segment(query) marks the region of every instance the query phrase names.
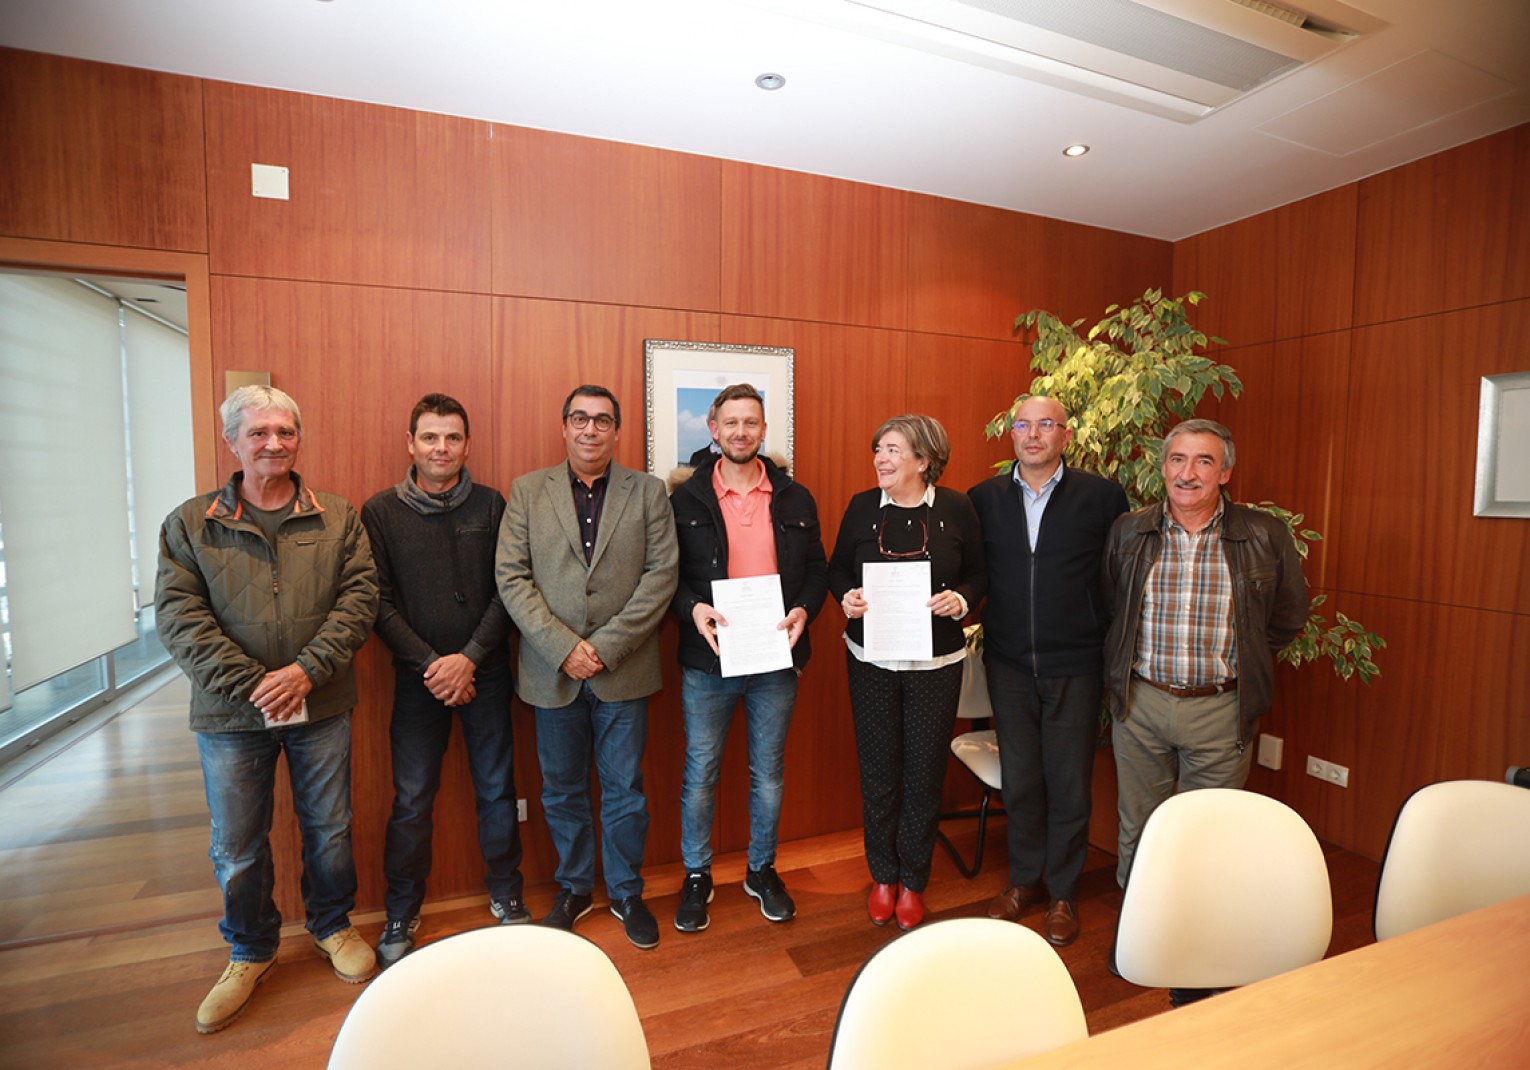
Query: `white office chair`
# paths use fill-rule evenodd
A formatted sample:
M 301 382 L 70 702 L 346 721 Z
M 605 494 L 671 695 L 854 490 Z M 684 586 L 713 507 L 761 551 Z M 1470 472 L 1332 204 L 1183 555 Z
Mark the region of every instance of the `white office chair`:
M 425 945 L 383 972 L 358 998 L 339 1030 L 328 1065 L 329 1070 L 417 1070 L 422 1067 L 515 1067 L 521 1070 L 598 1067 L 604 1070 L 650 1070 L 647 1045 L 633 1000 L 614 965 L 596 945 L 573 933 L 537 926 L 525 925 L 475 929 Z
M 982 796 L 978 808 L 941 813 L 940 819 L 976 818 L 978 832 L 973 861 L 967 864 L 942 830 L 937 833 L 939 839 L 964 877 L 971 879 L 980 869 L 985 848 L 988 817 L 992 803 L 1002 786 L 999 753 L 995 730 L 991 727 L 993 714 L 989 695 L 981 645 L 974 645 L 974 631 L 981 626 L 973 625 L 966 629 L 968 653 L 964 663 L 963 681 L 957 716 L 983 726 L 956 736 L 950 744 L 952 754 L 983 786 Z
M 852 981 L 842 1003 L 831 1047 L 829 1070 L 960 1070 L 989 1067 L 1046 1051 L 1088 1037 L 1085 1019 L 1075 985 L 1057 953 L 1039 934 L 1023 926 L 986 918 L 962 918 L 929 923 L 891 941 L 870 957 Z
M 1380 941 L 1442 920 L 1530 892 L 1530 790 L 1502 782 L 1463 780 L 1437 783 L 1416 790 L 1401 807 L 1384 854 L 1374 913 L 1374 930 Z
M 1304 820 L 1284 803 L 1252 792 L 1228 789 L 1203 789 L 1176 794 L 1158 807 L 1145 823 L 1125 890 L 1117 934 L 1116 965 L 1122 977 L 1142 986 L 1178 989 L 1218 989 L 1244 985 L 1320 960 L 1326 952 L 1332 933 L 1332 901 L 1328 871 L 1320 844 Z

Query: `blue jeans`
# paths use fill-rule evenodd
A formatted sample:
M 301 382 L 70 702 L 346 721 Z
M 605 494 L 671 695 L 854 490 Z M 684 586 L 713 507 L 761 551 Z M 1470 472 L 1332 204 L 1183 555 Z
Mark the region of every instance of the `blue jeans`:
M 272 822 L 276 765 L 280 754 L 286 753 L 294 807 L 302 835 L 302 891 L 308 931 L 317 939 L 324 939 L 349 926 L 357 884 L 351 842 L 350 712 L 311 724 L 254 731 L 196 733 L 211 821 L 210 856 L 224 900 L 224 917 L 219 929 L 232 948 L 232 961 L 261 962 L 275 958 L 282 920 L 273 900 L 274 872 L 269 836 Z
M 550 836 L 560 859 L 554 876 L 565 889 L 581 895 L 592 893 L 595 873 L 594 825 L 590 793 L 591 754 L 600 779 L 603 868 L 607 890 L 613 901 L 641 894 L 644 885 L 640 874 L 649 822 L 641 765 L 646 742 L 648 698 L 616 702 L 602 702 L 585 682 L 576 701 L 562 708 L 535 708 L 538 754 L 543 781 L 542 802 Z
M 448 709 L 430 693 L 421 677 L 408 669 L 396 670 L 393 708 L 390 725 L 394 800 L 386 832 L 383 866 L 387 882 L 386 908 L 389 919 L 409 919 L 420 913 L 432 864 L 433 807 L 441 781 L 441 767 L 451 732 L 454 712 L 460 718 L 475 797 L 479 844 L 486 866 L 485 886 L 493 899 L 520 898 L 524 884 L 520 870 L 522 850 L 517 819 L 510 704 L 511 682 L 508 665 L 476 674 L 477 694 L 470 704 Z
M 743 701 L 748 743 L 750 838 L 747 863 L 753 870 L 775 862 L 784 780 L 784 750 L 798 684 L 796 671 L 789 669 L 755 675 L 726 678 L 689 667 L 682 667 L 682 700 L 686 740 L 681 806 L 681 856 L 687 872 L 709 868 L 712 861 L 711 835 L 714 815 L 715 789 L 728 732 L 739 700 Z

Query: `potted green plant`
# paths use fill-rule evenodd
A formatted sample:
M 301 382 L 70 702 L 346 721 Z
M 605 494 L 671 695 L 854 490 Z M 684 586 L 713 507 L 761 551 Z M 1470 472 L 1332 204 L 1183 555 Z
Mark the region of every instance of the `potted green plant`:
M 1130 305 L 1107 307 L 1105 317 L 1081 335 L 1082 319 L 1066 325 L 1053 313 L 1036 308 L 1016 318 L 1016 330 L 1035 331 L 1030 365 L 1035 374 L 1029 390 L 987 424 L 986 435 L 994 439 L 1010 432 L 1018 405 L 1033 394 L 1053 396 L 1069 411 L 1073 434 L 1067 462 L 1118 481 L 1135 507 L 1161 499 L 1164 491 L 1159 454 L 1162 437 L 1177 422 L 1192 417 L 1208 390 L 1217 398 L 1241 395 L 1243 385 L 1232 368 L 1204 355 L 1210 344 L 1226 345 L 1222 339 L 1205 335 L 1190 323 L 1186 309 L 1205 298 L 1199 291 L 1168 299 L 1158 290 L 1149 290 Z M 1278 656 L 1295 666 L 1326 657 L 1338 676 L 1347 680 L 1355 676 L 1368 683 L 1380 674 L 1373 658 L 1386 641 L 1340 612 L 1331 624 L 1319 611 L 1328 596 L 1320 593 L 1312 597 L 1305 629 Z M 1302 558 L 1322 534 L 1302 526 L 1304 516 L 1269 501 L 1248 504 L 1276 515 L 1288 524 Z

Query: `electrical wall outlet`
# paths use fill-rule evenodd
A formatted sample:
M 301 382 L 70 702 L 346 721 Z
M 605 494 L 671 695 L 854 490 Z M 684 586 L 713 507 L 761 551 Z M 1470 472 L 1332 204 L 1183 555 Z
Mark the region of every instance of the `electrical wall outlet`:
M 1282 768 L 1283 746 L 1283 739 L 1269 734 L 1262 733 L 1259 737 L 1257 755 L 1257 761 L 1259 765 L 1273 770 L 1278 770 Z
M 517 821 L 520 823 L 526 823 L 528 819 L 528 806 L 526 798 L 519 798 L 517 801 Z
M 1309 755 L 1307 760 L 1306 771 L 1309 775 L 1340 787 L 1348 787 L 1349 771 L 1347 767 L 1323 760 Z

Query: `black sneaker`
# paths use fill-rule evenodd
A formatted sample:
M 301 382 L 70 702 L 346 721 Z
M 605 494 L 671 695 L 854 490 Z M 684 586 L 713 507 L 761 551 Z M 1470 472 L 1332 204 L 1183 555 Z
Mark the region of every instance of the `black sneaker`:
M 791 920 L 795 915 L 795 905 L 772 865 L 766 865 L 757 870 L 749 869 L 743 883 L 744 892 L 759 901 L 762 915 L 775 923 Z
M 707 904 L 713 899 L 713 883 L 709 870 L 698 870 L 687 873 L 682 889 L 674 923 L 677 930 L 684 932 L 701 932 L 709 926 Z
M 576 921 L 588 914 L 592 908 L 592 896 L 588 894 L 578 894 L 566 889 L 561 889 L 554 905 L 542 922 L 544 926 L 571 931 Z
M 503 899 L 490 898 L 490 912 L 498 920 L 501 925 L 511 925 L 530 923 L 533 917 L 520 897 L 507 897 Z
M 376 948 L 376 954 L 379 964 L 384 968 L 391 966 L 415 948 L 414 935 L 420 924 L 420 918 L 416 916 L 409 919 L 387 920 Z
M 659 932 L 656 920 L 639 895 L 633 895 L 611 904 L 611 913 L 623 923 L 627 937 L 632 944 L 641 949 L 651 949 L 659 944 Z

